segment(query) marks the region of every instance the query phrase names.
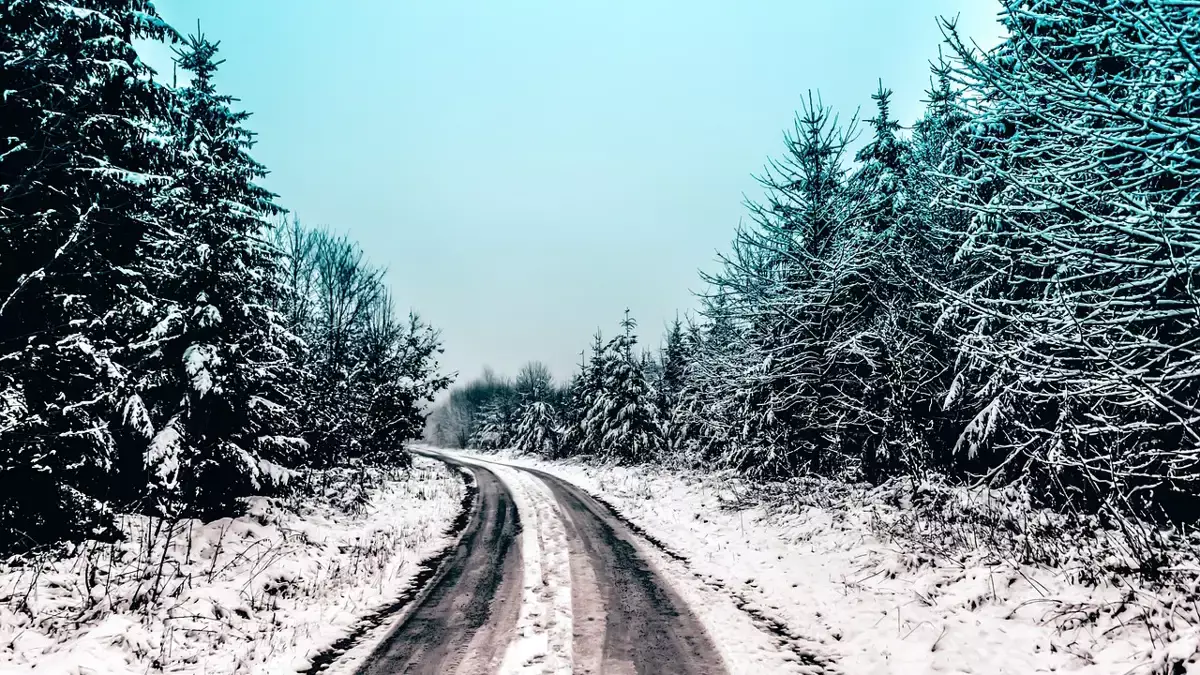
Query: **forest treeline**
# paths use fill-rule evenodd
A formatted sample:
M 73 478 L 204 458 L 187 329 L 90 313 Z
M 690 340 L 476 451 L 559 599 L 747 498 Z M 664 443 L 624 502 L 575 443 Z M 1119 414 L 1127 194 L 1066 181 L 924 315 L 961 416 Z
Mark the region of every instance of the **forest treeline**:
M 255 140 L 233 98 L 216 90 L 218 44 L 198 34 L 183 40 L 145 0 L 19 1 L 0 5 L 0 551 L 23 549 L 71 538 L 117 536 L 111 514 L 126 509 L 171 518 L 227 513 L 239 497 L 278 489 L 308 470 L 379 452 L 403 462 L 401 442 L 420 433 L 423 405 L 449 381 L 437 373 L 438 334 L 416 316 L 398 313 L 382 276 L 353 240 L 286 220 L 275 196 L 257 184 L 268 171 L 248 154 Z M 172 43 L 184 85 L 166 84 L 138 57 L 137 44 Z
M 892 115 L 889 91 L 880 84 L 872 116 L 862 124 L 842 120 L 811 95 L 786 136 L 783 151 L 759 176 L 765 191 L 716 269 L 703 275 L 702 309 L 692 322 L 672 325 L 658 354 L 638 352 L 630 321 L 607 343 L 598 336 L 584 365 L 562 392 L 522 391 L 481 382 L 456 392 L 431 422 L 435 438 L 483 447 L 512 445 L 549 456 L 584 454 L 628 462 L 666 461 L 732 469 L 757 480 L 813 474 L 878 483 L 894 477 L 1023 486 L 1039 505 L 1121 522 L 1131 516 L 1152 521 L 1196 521 L 1200 482 L 1200 6 L 1169 0 L 1006 0 L 998 5 L 1007 35 L 996 48 L 981 53 L 951 22 L 943 22 L 945 56 L 934 63 L 925 113 L 906 128 Z M 849 148 L 860 131 L 866 142 L 851 156 Z

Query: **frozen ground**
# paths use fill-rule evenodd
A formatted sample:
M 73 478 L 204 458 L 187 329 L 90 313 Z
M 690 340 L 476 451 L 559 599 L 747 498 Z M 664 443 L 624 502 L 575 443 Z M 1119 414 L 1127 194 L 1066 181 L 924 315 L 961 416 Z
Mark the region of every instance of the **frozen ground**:
M 763 509 L 759 500 L 746 498 L 746 486 L 709 476 L 647 468 L 596 467 L 573 463 L 551 463 L 506 455 L 501 461 L 554 473 L 602 498 L 672 554 L 659 561 L 674 582 L 692 603 L 717 590 L 732 596 L 814 673 L 878 674 L 965 673 L 1015 674 L 1058 672 L 1121 674 L 1179 673 L 1196 663 L 1197 634 L 1182 612 L 1173 611 L 1170 600 L 1141 588 L 1131 579 L 1115 576 L 1100 585 L 1083 585 L 1069 571 L 1005 562 L 984 551 L 962 553 L 949 560 L 918 553 L 874 534 L 898 512 L 884 503 L 860 503 L 857 508 L 808 506 L 787 511 Z M 722 631 L 706 617 L 710 632 Z
M 255 499 L 247 516 L 204 523 L 195 521 L 178 524 L 169 537 L 149 519 L 129 516 L 123 520 L 130 539 L 114 545 L 89 542 L 64 558 L 22 568 L 0 563 L 0 673 L 31 673 L 51 675 L 114 675 L 131 673 L 295 673 L 310 666 L 311 659 L 357 626 L 359 620 L 400 596 L 423 560 L 448 544 L 444 533 L 459 512 L 464 492 L 463 478 L 441 463 L 417 456 L 413 471 L 394 475 L 356 500 L 358 481 L 350 474 L 337 475 L 298 515 L 267 499 Z

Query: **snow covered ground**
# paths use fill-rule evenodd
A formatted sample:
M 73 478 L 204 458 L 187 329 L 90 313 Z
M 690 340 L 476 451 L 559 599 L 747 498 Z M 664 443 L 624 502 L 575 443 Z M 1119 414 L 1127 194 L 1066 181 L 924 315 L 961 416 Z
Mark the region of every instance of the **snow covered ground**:
M 133 535 L 118 544 L 86 543 L 66 558 L 20 567 L 0 563 L 0 673 L 32 673 L 52 675 L 112 675 L 153 672 L 182 673 L 295 673 L 310 667 L 312 658 L 361 625 L 361 619 L 386 606 L 405 590 L 422 561 L 450 543 L 444 534 L 461 509 L 465 489 L 462 477 L 441 463 L 416 456 L 413 471 L 390 476 L 356 503 L 356 477 L 344 474 L 324 487 L 324 499 L 318 497 L 297 515 L 269 499 L 256 499 L 245 517 L 179 524 L 170 535 L 153 532 L 155 524 L 143 517 L 126 517 L 123 525 Z
M 763 508 L 759 499 L 746 499 L 745 486 L 708 475 L 649 468 L 596 467 L 575 463 L 551 463 L 520 457 L 480 457 L 540 469 L 568 480 L 605 500 L 670 554 L 655 564 L 680 568 L 663 570 L 692 604 L 716 591 L 729 595 L 815 673 L 869 674 L 1074 672 L 1088 674 L 1177 673 L 1196 663 L 1197 632 L 1184 613 L 1173 610 L 1168 599 L 1153 595 L 1128 578 L 1115 577 L 1102 585 L 1083 585 L 1068 571 L 1005 562 L 981 550 L 944 559 L 917 552 L 878 536 L 879 524 L 899 515 L 896 509 L 880 502 L 848 507 Z M 713 634 L 723 629 L 705 617 Z

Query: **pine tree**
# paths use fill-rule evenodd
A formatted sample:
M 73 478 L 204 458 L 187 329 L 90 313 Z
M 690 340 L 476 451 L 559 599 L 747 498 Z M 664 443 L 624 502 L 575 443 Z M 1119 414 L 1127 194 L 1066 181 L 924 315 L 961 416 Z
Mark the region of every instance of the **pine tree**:
M 136 365 L 143 373 L 141 390 L 157 432 L 146 450 L 146 464 L 157 479 L 153 485 L 159 510 L 220 510 L 234 498 L 258 491 L 288 476 L 285 466 L 296 466 L 305 447 L 288 415 L 289 386 L 295 382 L 287 343 L 292 339 L 272 305 L 278 292 L 271 274 L 275 253 L 264 238 L 280 210 L 271 193 L 256 184 L 267 170 L 248 155 L 254 137 L 242 127 L 249 114 L 231 110 L 232 97 L 217 93 L 214 80 L 220 61 L 215 60 L 219 45 L 199 34 L 191 36 L 177 53 L 178 67 L 191 75 L 190 85 L 179 90 L 178 140 L 184 161 L 171 189 L 169 225 L 152 231 L 144 250 L 145 271 L 157 300 L 146 336 L 137 346 L 145 355 Z
M 928 260 L 920 256 L 922 231 L 913 196 L 915 167 L 909 143 L 899 137 L 900 125 L 890 114 L 891 91 L 880 85 L 873 97 L 878 113 L 868 121 L 873 132 L 871 140 L 856 154 L 859 165 L 847 185 L 857 203 L 844 245 L 850 253 L 844 264 L 842 303 L 854 310 L 843 314 L 833 341 L 831 369 L 838 382 L 834 416 L 840 420 L 844 451 L 867 479 L 878 480 L 912 462 L 922 439 L 915 429 L 927 419 L 928 343 L 932 326 L 916 319 L 922 317 L 921 301 L 930 299 L 929 288 L 921 279 L 929 271 L 917 267 Z
M 602 416 L 593 416 L 593 411 L 597 410 L 601 400 L 607 393 L 610 380 L 609 376 L 613 365 L 610 353 L 603 341 L 602 333 L 598 330 L 593 337 L 591 358 L 583 379 L 582 386 L 579 392 L 579 406 L 577 414 L 581 420 L 581 438 L 575 453 L 586 455 L 598 455 L 603 453 L 605 428 Z
M 953 208 L 951 204 L 939 203 L 938 197 L 942 196 L 944 183 L 960 178 L 965 168 L 965 160 L 960 137 L 971 120 L 961 101 L 962 93 L 954 82 L 954 67 L 941 53 L 939 48 L 939 59 L 931 65 L 931 85 L 927 93 L 926 108 L 921 118 L 913 127 L 913 135 L 909 146 L 911 155 L 918 170 L 911 175 L 915 185 L 913 189 L 918 205 L 932 212 L 934 230 L 948 235 L 946 221 L 956 224 L 965 222 L 963 211 Z M 962 227 L 952 227 L 953 232 L 960 232 Z
M 1198 294 L 1200 231 L 1200 151 L 1195 122 L 1200 116 L 1200 74 L 1195 61 L 1200 49 L 1200 10 L 1183 2 L 1099 3 L 1075 0 L 1054 3 L 1006 0 L 1003 18 L 1009 36 L 995 51 L 979 54 L 947 27 L 959 78 L 971 83 L 973 117 L 964 151 L 973 170 L 955 183 L 948 200 L 967 208 L 973 219 L 960 240 L 963 282 L 954 288 L 960 339 L 982 380 L 975 416 L 960 438 L 960 451 L 998 467 L 992 476 L 1036 476 L 1082 504 L 1121 509 L 1146 507 L 1149 500 L 1180 504 L 1200 489 L 1200 435 L 1193 404 L 1200 395 Z
M 878 114 L 869 120 L 873 135 L 871 140 L 855 155 L 860 167 L 854 176 L 852 190 L 856 191 L 861 202 L 855 216 L 870 234 L 883 235 L 899 228 L 909 215 L 907 208 L 910 202 L 908 176 L 911 164 L 909 145 L 897 136 L 902 126 L 890 113 L 891 90 L 884 88 L 880 81 L 878 90 L 872 97 L 876 104 Z
M 495 450 L 512 447 L 519 422 L 519 409 L 513 396 L 506 393 L 496 397 L 483 406 L 479 414 L 480 418 L 476 433 L 471 440 L 471 446 L 483 449 Z
M 913 426 L 899 438 L 899 452 L 907 455 L 905 468 L 919 474 L 930 468 L 950 470 L 955 462 L 953 445 L 972 414 L 972 391 L 981 388 L 982 380 L 957 369 L 970 360 L 961 358 L 953 323 L 944 321 L 943 308 L 961 281 L 961 269 L 956 260 L 957 247 L 968 226 L 967 214 L 947 189 L 968 172 L 962 141 L 970 119 L 963 107 L 961 89 L 954 84 L 953 65 L 941 55 L 932 66 L 931 88 L 927 91 L 926 109 L 913 128 L 913 136 L 909 145 L 913 166 L 908 175 L 915 231 L 904 231 L 901 275 L 910 280 L 908 309 L 904 316 L 903 332 L 912 339 L 905 364 L 904 400 L 908 400 Z
M 632 331 L 636 324 L 626 309 L 626 316 L 622 323 L 623 333 L 614 338 L 607 347 L 608 364 L 603 391 L 593 404 L 588 421 L 589 428 L 600 430 L 599 450 L 602 455 L 622 463 L 640 463 L 658 459 L 662 448 L 657 411 L 652 392 L 638 357 L 633 351 L 637 341 Z
M 656 389 L 657 395 L 658 415 L 662 426 L 661 435 L 667 448 L 674 450 L 680 448 L 684 440 L 682 422 L 679 409 L 687 379 L 687 370 L 691 356 L 688 352 L 682 321 L 677 317 L 670 326 L 666 334 L 660 357 L 661 367 Z
M 519 421 L 515 430 L 513 444 L 520 451 L 540 455 L 547 458 L 555 458 L 559 445 L 558 414 L 553 402 L 554 393 L 548 370 L 540 364 L 529 364 L 518 377 L 518 394 L 521 398 Z
M 811 96 L 791 133 L 785 136 L 786 152 L 782 159 L 773 161 L 760 179 L 767 192 L 766 204 L 750 204 L 754 225 L 741 229 L 720 274 L 706 276 L 723 300 L 716 307 L 724 316 L 709 315 L 709 320 L 732 323 L 741 345 L 733 350 L 734 358 L 723 365 L 729 370 L 722 395 L 733 401 L 744 424 L 724 461 L 737 468 L 757 475 L 790 475 L 803 468 L 830 469 L 842 465 L 840 420 L 834 415 L 839 383 L 828 372 L 836 330 L 854 309 L 845 277 L 853 250 L 842 245 L 856 205 L 845 185 L 844 153 L 853 129 L 842 130 L 836 117 Z
M 27 0 L 0 3 L 0 160 L 0 407 L 0 483 L 23 487 L 0 495 L 0 541 L 30 543 L 45 537 L 74 536 L 100 525 L 96 518 L 109 496 L 124 496 L 110 484 L 114 468 L 124 463 L 122 440 L 144 438 L 150 430 L 145 406 L 132 389 L 119 355 L 132 336 L 121 308 L 150 306 L 143 280 L 136 271 L 137 254 L 150 224 L 161 222 L 162 191 L 174 166 L 168 123 L 173 94 L 156 82 L 133 48 L 133 40 L 171 41 L 176 36 L 146 0 L 95 0 L 85 3 Z
M 532 402 L 524 406 L 514 437 L 514 446 L 523 452 L 536 454 L 548 459 L 553 459 L 557 456 L 559 444 L 558 415 L 554 406 L 550 401 L 541 400 Z
M 729 395 L 733 388 L 729 386 L 731 379 L 745 377 L 747 364 L 741 349 L 745 342 L 725 306 L 724 295 L 705 299 L 704 323 L 690 325 L 687 337 L 689 360 L 685 372 L 685 382 L 676 411 L 676 445 L 672 448 L 684 462 L 709 468 L 730 457 L 734 447 L 746 436 L 747 426 L 734 397 Z
M 566 388 L 559 432 L 560 440 L 558 451 L 559 456 L 567 456 L 582 454 L 586 436 L 586 419 L 592 397 L 586 352 L 580 351 L 579 371 L 572 377 Z

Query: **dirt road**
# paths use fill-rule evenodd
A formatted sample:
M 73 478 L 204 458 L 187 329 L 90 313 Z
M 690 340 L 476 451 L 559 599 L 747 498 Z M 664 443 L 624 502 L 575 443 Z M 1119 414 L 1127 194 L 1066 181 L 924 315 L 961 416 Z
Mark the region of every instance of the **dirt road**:
M 584 673 L 614 675 L 723 675 L 727 669 L 700 621 L 640 552 L 634 534 L 605 507 L 577 488 L 547 474 L 422 451 L 441 460 L 467 468 L 474 474 L 479 488 L 470 520 L 456 549 L 358 671 L 370 675 L 406 673 L 476 675 L 503 673 Z

